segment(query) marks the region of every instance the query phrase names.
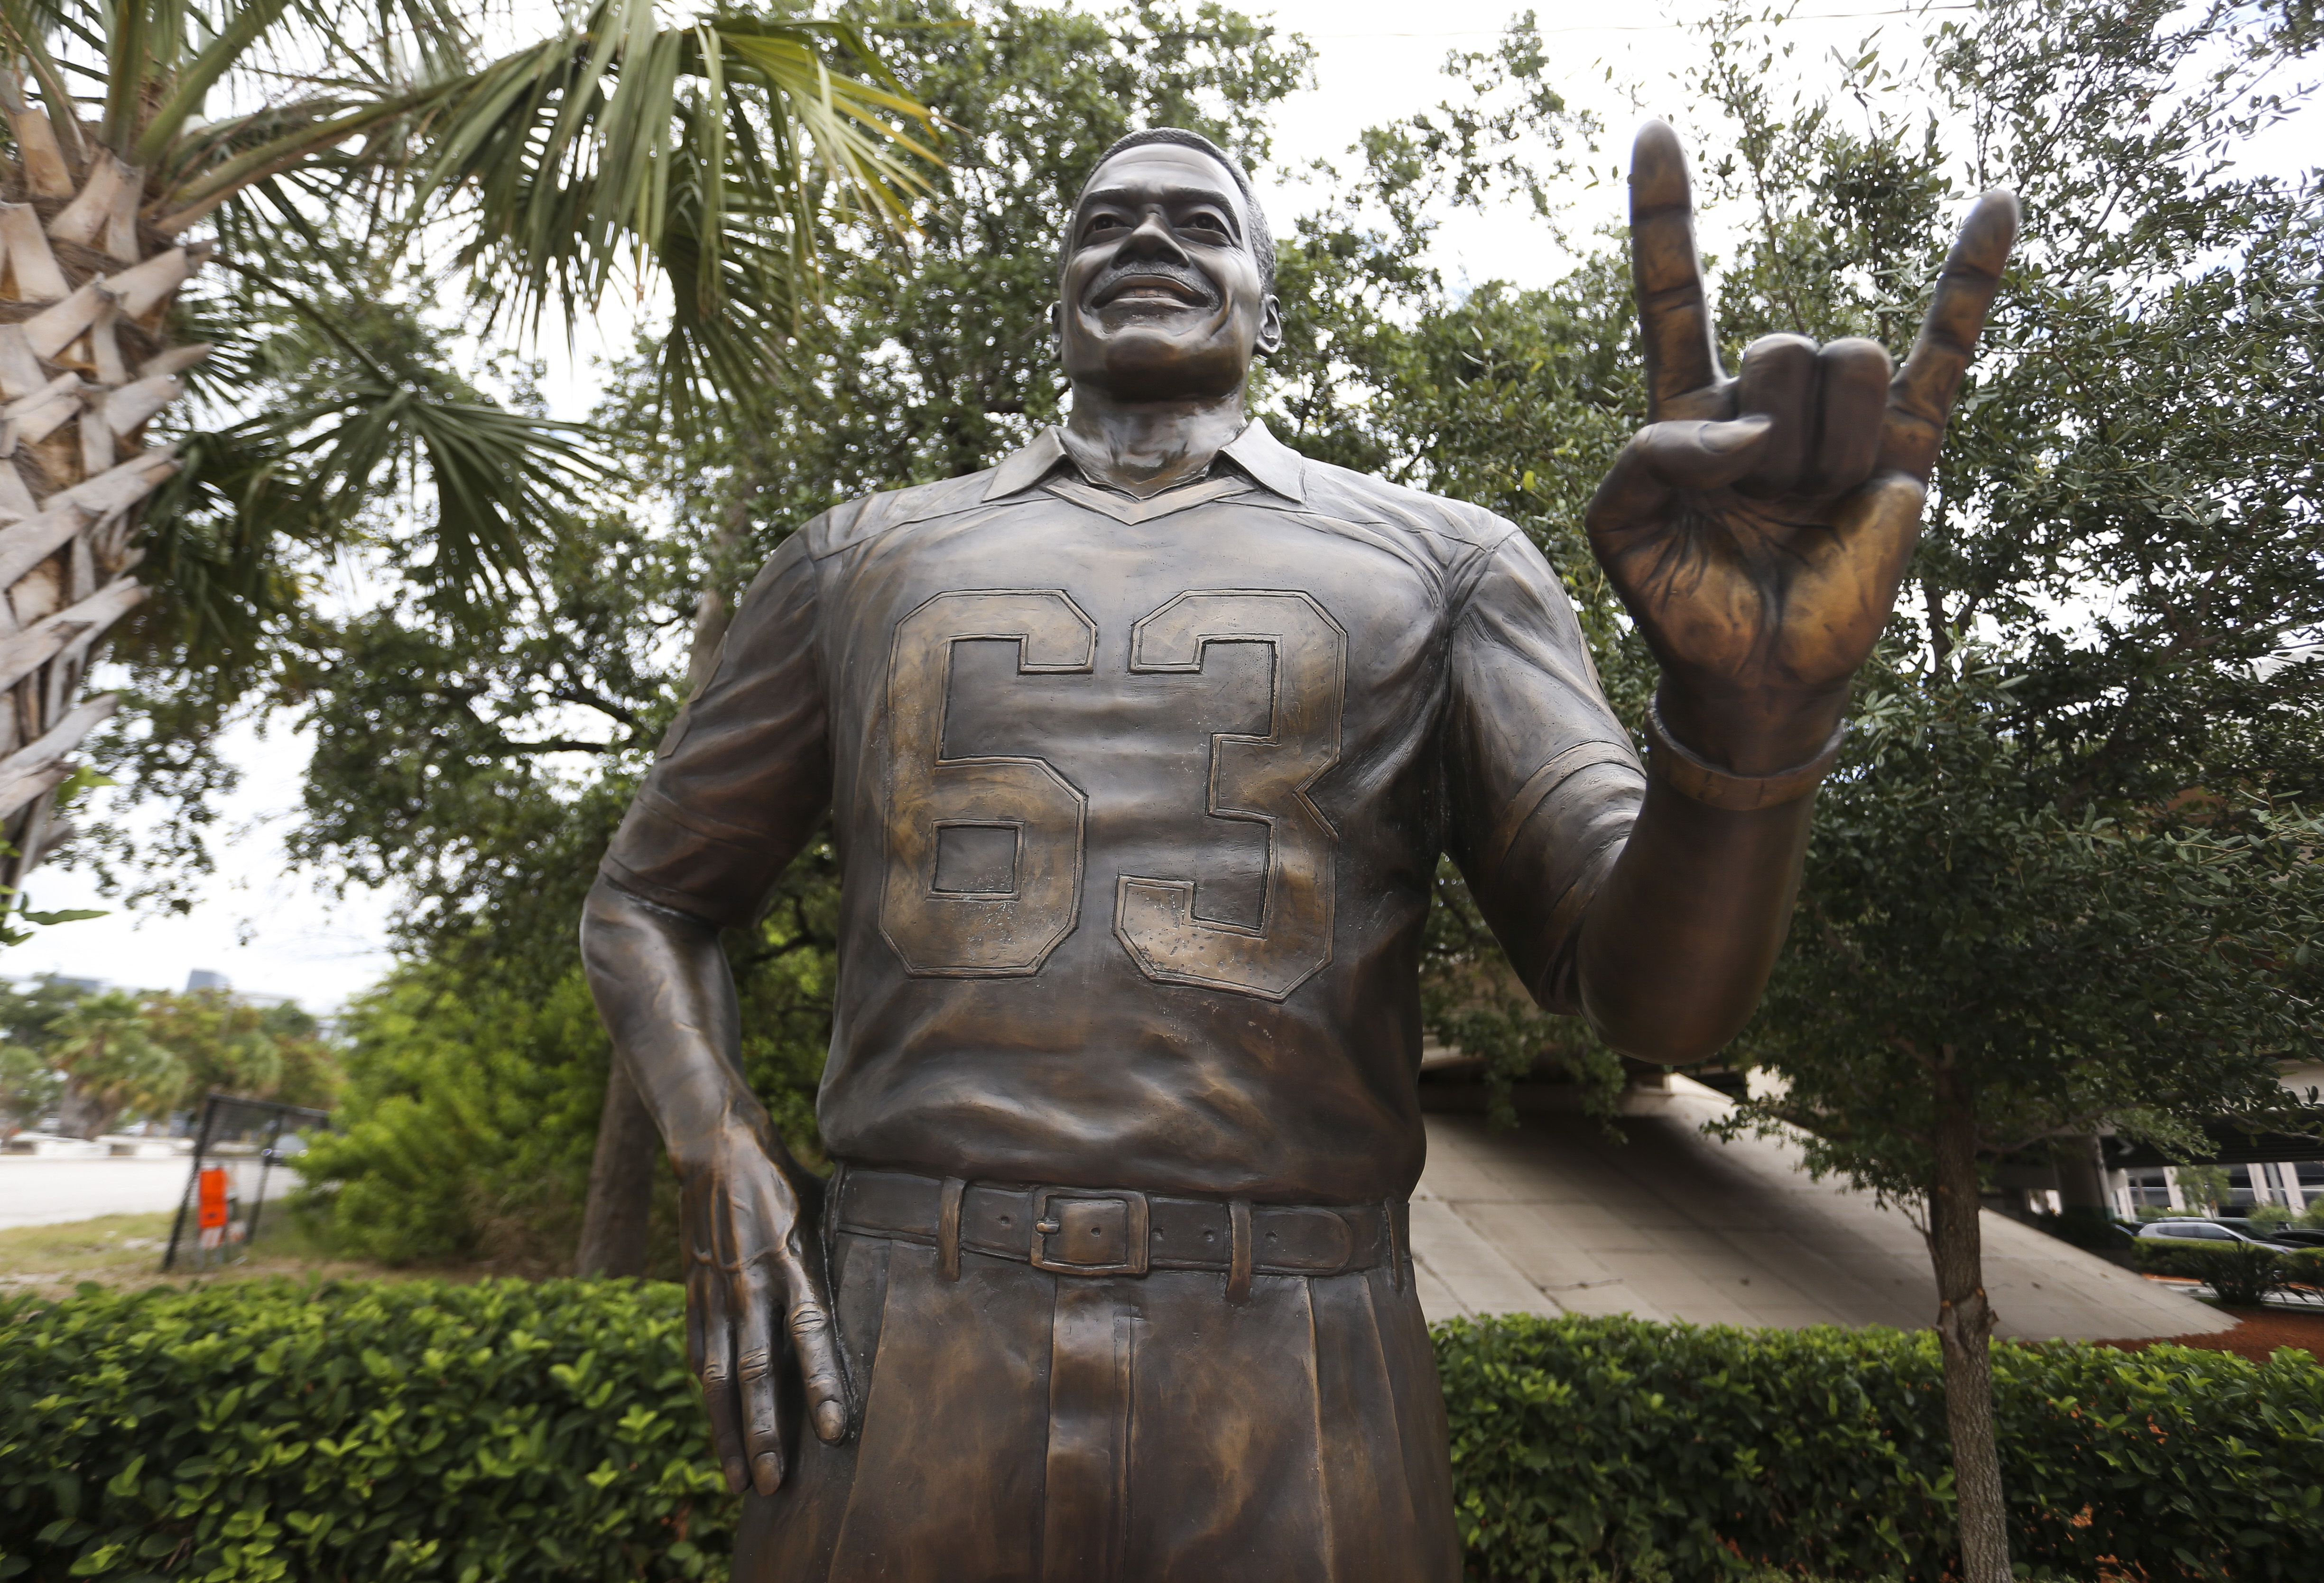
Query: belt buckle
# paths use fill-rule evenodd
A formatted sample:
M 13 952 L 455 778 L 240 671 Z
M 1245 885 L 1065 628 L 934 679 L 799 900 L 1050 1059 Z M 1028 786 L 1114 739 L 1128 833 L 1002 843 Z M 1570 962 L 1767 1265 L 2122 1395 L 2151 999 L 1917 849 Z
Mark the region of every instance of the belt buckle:
M 1033 1193 L 1028 1262 L 1035 1267 L 1047 1272 L 1084 1275 L 1148 1274 L 1150 1253 L 1149 1212 L 1147 1196 L 1139 1191 L 1096 1191 L 1065 1188 L 1044 1188 Z M 1050 1251 L 1053 1237 L 1065 1243 L 1062 1252 Z M 1096 1257 L 1078 1256 L 1078 1248 L 1085 1248 Z

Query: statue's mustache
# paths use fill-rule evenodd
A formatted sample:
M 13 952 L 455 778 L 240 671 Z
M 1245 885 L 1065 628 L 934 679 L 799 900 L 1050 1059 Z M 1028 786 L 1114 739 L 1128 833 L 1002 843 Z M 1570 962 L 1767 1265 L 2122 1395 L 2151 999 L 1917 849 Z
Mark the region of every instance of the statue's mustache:
M 1111 265 L 1093 282 L 1086 300 L 1094 306 L 1103 306 L 1129 282 L 1166 280 L 1183 286 L 1200 304 L 1214 308 L 1220 301 L 1218 287 L 1209 278 L 1190 265 L 1161 258 L 1118 263 Z

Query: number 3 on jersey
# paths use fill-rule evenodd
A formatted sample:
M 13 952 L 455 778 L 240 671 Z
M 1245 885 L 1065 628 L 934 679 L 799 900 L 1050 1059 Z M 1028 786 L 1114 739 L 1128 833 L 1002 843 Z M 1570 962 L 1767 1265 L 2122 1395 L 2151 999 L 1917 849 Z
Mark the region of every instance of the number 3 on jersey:
M 980 638 L 1018 641 L 1019 675 L 1092 671 L 1097 627 L 1068 596 L 1054 589 L 950 592 L 927 601 L 898 625 L 887 699 L 893 742 L 881 928 L 911 973 L 942 977 L 1033 975 L 1078 922 L 1086 798 L 1043 758 L 1010 756 L 945 759 L 942 748 L 954 644 Z M 1266 735 L 1212 734 L 1207 814 L 1264 826 L 1269 838 L 1265 898 L 1256 928 L 1213 921 L 1194 912 L 1200 875 L 1117 876 L 1114 934 L 1149 978 L 1281 1000 L 1331 959 L 1336 837 L 1308 793 L 1339 758 L 1347 635 L 1306 594 L 1262 590 L 1191 590 L 1134 624 L 1128 668 L 1134 673 L 1200 673 L 1214 643 L 1267 643 L 1273 651 L 1271 713 Z M 1015 848 L 1009 889 L 940 888 L 937 869 L 942 830 L 966 826 L 986 829 Z

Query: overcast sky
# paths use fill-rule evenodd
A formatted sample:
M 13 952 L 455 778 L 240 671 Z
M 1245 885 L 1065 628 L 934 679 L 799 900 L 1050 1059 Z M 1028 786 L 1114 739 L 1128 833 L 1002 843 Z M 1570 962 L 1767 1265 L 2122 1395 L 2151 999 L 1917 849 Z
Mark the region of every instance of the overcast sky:
M 239 989 L 294 996 L 314 1010 L 327 1010 L 376 980 L 391 963 L 383 943 L 393 898 L 357 892 L 335 899 L 286 866 L 281 841 L 308 749 L 299 736 L 281 727 L 263 740 L 245 727 L 231 738 L 230 754 L 245 771 L 243 789 L 227 801 L 217 851 L 221 868 L 189 916 L 144 919 L 127 913 L 42 930 L 0 965 L 13 976 L 52 971 L 136 987 L 181 987 L 192 968 L 224 972 Z M 1361 128 L 1434 106 L 1449 87 L 1436 70 L 1448 51 L 1488 48 L 1518 8 L 1490 0 L 1434 0 L 1425 5 L 1380 0 L 1296 0 L 1250 8 L 1308 38 L 1317 50 L 1314 86 L 1286 103 L 1277 118 L 1277 162 L 1285 171 L 1342 155 Z M 1613 162 L 1642 112 L 1687 121 L 1678 78 L 1701 51 L 1683 23 L 1716 8 L 1703 0 L 1682 0 L 1661 10 L 1551 0 L 1533 5 L 1568 100 L 1597 110 L 1608 125 Z M 1528 212 L 1450 217 L 1439 246 L 1455 278 L 1540 283 L 1559 273 L 1562 255 Z M 1794 27 L 1802 67 L 1878 32 L 1901 44 L 1932 24 L 1927 15 L 1874 4 L 1809 0 Z M 83 875 L 53 866 L 38 872 L 29 887 L 36 908 L 107 906 Z M 584 416 L 592 403 L 586 364 L 601 340 L 585 326 L 578 374 L 561 358 L 552 386 L 560 415 Z M 1620 186 L 1609 183 L 1571 191 L 1572 231 L 1583 235 L 1620 217 Z M 1286 231 L 1307 199 L 1296 182 L 1278 186 L 1266 202 L 1277 232 Z M 1608 85 L 1643 89 L 1642 108 Z

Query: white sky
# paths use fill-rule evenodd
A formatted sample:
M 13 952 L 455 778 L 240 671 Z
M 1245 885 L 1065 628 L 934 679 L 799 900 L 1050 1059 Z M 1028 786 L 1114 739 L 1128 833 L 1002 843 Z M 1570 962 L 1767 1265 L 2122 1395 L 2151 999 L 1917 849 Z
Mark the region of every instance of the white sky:
M 281 838 L 294 809 L 309 745 L 284 727 L 263 739 L 245 727 L 232 734 L 227 753 L 244 770 L 244 785 L 226 803 L 216 849 L 220 869 L 188 916 L 139 918 L 126 913 L 46 929 L 0 961 L 0 969 L 14 977 L 51 971 L 138 987 L 180 987 L 195 967 L 225 972 L 238 989 L 294 996 L 314 1010 L 327 1010 L 376 980 L 392 961 L 383 945 L 393 898 L 356 891 L 335 899 L 288 866 Z M 1521 6 L 1493 0 L 1292 0 L 1247 7 L 1307 38 L 1316 47 L 1315 86 L 1286 102 L 1277 117 L 1277 163 L 1296 171 L 1317 157 L 1339 159 L 1362 128 L 1434 106 L 1450 87 L 1436 69 L 1450 50 L 1487 50 Z M 1568 100 L 1600 114 L 1611 148 L 1599 164 L 1618 163 L 1630 131 L 1645 114 L 1688 125 L 1679 79 L 1700 49 L 1683 23 L 1717 9 L 1711 0 L 1675 0 L 1662 8 L 1538 0 L 1534 8 Z M 1455 279 L 1540 283 L 1561 273 L 1563 256 L 1526 209 L 1447 217 L 1439 249 Z M 1804 69 L 1878 32 L 1899 46 L 1932 23 L 1878 0 L 1806 0 L 1792 30 Z M 592 403 L 588 362 L 601 346 L 626 345 L 626 324 L 608 323 L 602 337 L 583 327 L 577 368 L 554 346 L 550 391 L 561 415 L 584 416 Z M 36 908 L 107 906 L 85 875 L 52 866 L 37 872 L 28 888 Z M 1580 236 L 1621 218 L 1621 187 L 1609 182 L 1572 190 L 1570 230 Z M 1266 207 L 1279 234 L 1313 199 L 1296 185 L 1268 195 Z M 1637 86 L 1643 102 L 1635 107 L 1607 79 Z M 2306 163 L 2306 152 L 2287 142 L 2282 164 Z M 1707 215 L 1707 240 L 1716 246 L 1718 218 Z

